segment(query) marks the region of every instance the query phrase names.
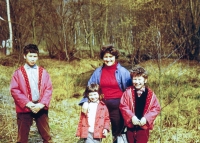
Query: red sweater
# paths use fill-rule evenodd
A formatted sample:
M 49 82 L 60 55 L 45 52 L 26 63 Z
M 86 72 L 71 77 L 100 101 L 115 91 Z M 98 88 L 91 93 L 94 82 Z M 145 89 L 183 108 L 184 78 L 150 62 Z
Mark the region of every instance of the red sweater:
M 117 63 L 113 64 L 115 65 L 110 66 L 106 66 L 106 65 L 102 68 L 102 72 L 100 80 L 100 84 L 102 91 L 103 95 L 104 93 L 104 98 L 106 99 L 121 98 L 121 97 L 123 93 L 120 89 L 120 88 L 115 77 L 115 73 L 117 68 Z

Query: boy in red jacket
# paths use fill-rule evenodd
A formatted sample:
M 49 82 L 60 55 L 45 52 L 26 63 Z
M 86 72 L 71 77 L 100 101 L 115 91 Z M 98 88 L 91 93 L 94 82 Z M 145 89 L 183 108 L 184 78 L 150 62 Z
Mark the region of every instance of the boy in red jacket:
M 138 66 L 129 71 L 132 79 L 133 86 L 127 88 L 125 92 L 123 94 L 120 102 L 120 106 L 119 107 L 121 112 L 124 119 L 125 125 L 127 128 L 127 139 L 129 143 L 146 143 L 148 142 L 149 134 L 149 130 L 154 128 L 153 127 L 153 123 L 156 117 L 160 112 L 160 106 L 157 98 L 155 94 L 150 88 L 144 86 L 147 81 L 148 75 L 145 69 L 139 66 Z
M 28 143 L 28 137 L 31 125 L 32 125 L 33 119 L 34 119 L 39 132 L 42 137 L 44 143 L 51 143 L 52 141 L 50 134 L 50 130 L 48 122 L 48 109 L 52 95 L 52 85 L 49 74 L 48 74 L 46 70 L 36 65 L 37 59 L 38 61 L 39 50 L 37 46 L 33 44 L 28 44 L 30 45 L 25 46 L 23 52 L 25 61 L 25 65 L 17 69 L 14 73 L 11 81 L 10 88 L 11 94 L 14 100 L 16 108 L 17 117 L 18 133 L 17 142 L 20 143 Z
M 76 136 L 80 137 L 80 138 L 84 139 L 84 143 L 92 143 L 90 142 L 100 143 L 102 138 L 106 137 L 110 128 L 110 122 L 109 113 L 107 108 L 104 102 L 101 101 L 102 95 L 101 89 L 99 85 L 97 84 L 92 84 L 88 86 L 87 87 L 85 91 L 85 95 L 89 100 L 88 110 L 87 114 L 81 112 L 80 119 L 78 126 L 77 133 L 76 131 Z

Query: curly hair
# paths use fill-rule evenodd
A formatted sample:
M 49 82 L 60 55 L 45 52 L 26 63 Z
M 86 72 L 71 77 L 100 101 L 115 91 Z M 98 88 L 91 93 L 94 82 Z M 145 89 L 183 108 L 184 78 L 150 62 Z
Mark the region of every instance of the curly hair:
M 147 71 L 142 67 L 140 66 L 137 66 L 133 67 L 130 71 L 129 69 L 131 78 L 138 76 L 143 76 L 146 80 L 148 77 L 148 75 Z
M 115 49 L 113 45 L 109 44 L 110 45 L 104 45 L 101 50 L 100 54 L 100 58 L 103 59 L 103 58 L 106 53 L 110 53 L 111 55 L 115 56 L 116 59 L 118 59 L 119 55 L 119 51 L 116 49 Z

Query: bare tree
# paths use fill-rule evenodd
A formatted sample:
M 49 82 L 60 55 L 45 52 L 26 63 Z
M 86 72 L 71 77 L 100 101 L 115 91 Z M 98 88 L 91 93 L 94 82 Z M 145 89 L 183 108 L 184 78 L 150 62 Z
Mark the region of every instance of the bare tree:
M 200 40 L 200 1 L 198 0 L 193 0 L 185 1 L 187 0 L 181 1 L 175 1 L 171 0 L 170 2 L 171 8 L 172 9 L 170 13 L 171 21 L 171 28 L 173 31 L 175 40 L 174 38 L 173 43 L 175 49 L 176 49 L 179 54 L 183 55 L 183 58 L 192 59 L 190 60 L 197 59 L 200 51 L 200 44 L 199 46 Z
M 8 23 L 9 31 L 9 36 L 8 40 L 5 41 L 9 43 L 8 45 L 10 46 L 6 47 L 6 55 L 10 55 L 12 53 L 13 43 L 12 25 L 10 15 L 10 4 L 9 0 L 6 0 L 7 10 L 7 17 L 8 21 L 7 19 Z
M 76 57 L 77 53 L 85 58 L 83 52 L 87 52 L 90 57 L 94 57 L 99 51 L 99 47 L 104 44 L 111 43 L 115 45 L 126 57 L 128 54 L 131 59 L 135 59 L 133 63 L 138 63 L 144 60 L 156 58 L 154 44 L 151 31 L 154 31 L 155 25 L 157 25 L 161 34 L 162 43 L 166 48 L 162 48 L 162 52 L 161 57 L 168 57 L 172 58 L 177 57 L 192 59 L 197 60 L 199 57 L 199 47 L 200 23 L 199 17 L 200 13 L 198 0 L 184 0 L 180 1 L 176 0 L 133 1 L 129 0 L 100 0 L 102 1 L 94 0 L 62 0 L 56 1 L 48 0 L 44 1 L 38 0 L 33 0 L 28 2 L 24 0 L 12 0 L 10 3 L 11 15 L 14 41 L 13 46 L 15 51 L 21 52 L 21 48 L 28 42 L 32 42 L 41 45 L 41 47 L 47 49 L 51 58 L 56 58 L 64 60 L 69 60 L 73 57 Z

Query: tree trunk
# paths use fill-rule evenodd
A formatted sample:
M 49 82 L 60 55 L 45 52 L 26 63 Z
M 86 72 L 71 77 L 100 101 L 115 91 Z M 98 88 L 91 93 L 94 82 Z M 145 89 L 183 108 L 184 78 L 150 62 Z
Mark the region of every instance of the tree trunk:
M 33 3 L 32 8 L 32 20 L 33 18 L 32 23 L 32 31 L 33 29 L 32 33 L 33 39 L 33 43 L 36 44 L 37 38 L 36 39 L 36 34 L 35 21 L 35 0 L 32 0 L 32 5 Z
M 93 24 L 92 17 L 93 19 L 92 10 L 92 0 L 90 0 L 89 12 L 90 18 L 89 23 L 90 21 L 90 36 L 89 34 L 90 38 L 89 44 L 90 50 L 90 57 L 93 58 L 94 58 L 93 43 L 92 45 L 93 41 L 93 35 L 94 33 L 93 28 Z
M 6 0 L 7 6 L 7 15 L 8 19 L 9 33 L 9 37 L 8 41 L 9 43 L 9 47 L 6 47 L 6 55 L 10 55 L 12 53 L 13 45 L 13 38 L 12 29 L 12 25 L 10 15 L 10 5 L 9 0 Z
M 62 27 L 63 35 L 64 45 L 65 55 L 68 62 L 69 60 L 69 59 L 67 47 L 67 41 L 66 37 L 67 39 L 66 35 L 66 31 L 64 18 L 65 10 L 65 1 L 63 0 L 63 2 L 62 9 L 63 7 L 62 12 L 62 21 L 61 19 L 62 23 Z
M 107 27 L 108 23 L 108 0 L 106 0 L 106 2 L 105 7 L 106 5 L 105 17 L 104 30 L 103 43 L 104 41 L 103 45 L 104 44 L 106 43 L 107 45 L 108 39 L 107 41 L 108 36 L 107 31 L 108 25 Z

